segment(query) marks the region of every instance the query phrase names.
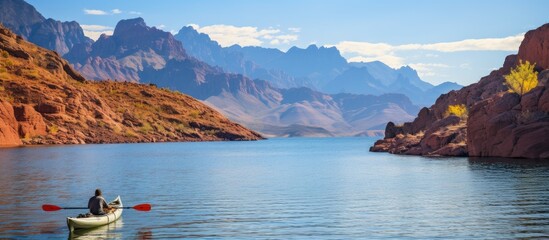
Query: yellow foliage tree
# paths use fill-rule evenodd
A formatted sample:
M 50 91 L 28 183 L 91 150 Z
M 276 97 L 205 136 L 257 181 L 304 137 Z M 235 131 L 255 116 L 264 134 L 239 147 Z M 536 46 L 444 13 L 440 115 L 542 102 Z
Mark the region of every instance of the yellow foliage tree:
M 445 112 L 445 116 L 447 116 L 454 115 L 459 117 L 462 119 L 466 118 L 468 116 L 468 112 L 466 106 L 463 104 L 459 104 L 455 105 L 449 105 L 447 111 Z
M 510 91 L 517 93 L 521 96 L 528 92 L 537 86 L 538 82 L 538 78 L 537 77 L 538 73 L 534 70 L 535 64 L 532 64 L 528 61 L 523 62 L 522 59 L 519 64 L 516 68 L 512 69 L 510 74 L 504 76 L 506 81 L 506 85 L 508 86 Z

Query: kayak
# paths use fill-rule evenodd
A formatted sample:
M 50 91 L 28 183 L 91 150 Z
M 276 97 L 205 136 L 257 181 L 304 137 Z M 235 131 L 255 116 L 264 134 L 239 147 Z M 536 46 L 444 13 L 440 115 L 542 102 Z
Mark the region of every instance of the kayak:
M 91 217 L 79 218 L 75 218 L 67 217 L 67 225 L 71 233 L 76 229 L 87 229 L 96 227 L 108 224 L 113 222 L 119 219 L 122 214 L 123 210 L 123 205 L 120 196 L 119 196 L 107 205 L 110 207 L 115 207 L 115 210 L 105 215 L 94 215 Z

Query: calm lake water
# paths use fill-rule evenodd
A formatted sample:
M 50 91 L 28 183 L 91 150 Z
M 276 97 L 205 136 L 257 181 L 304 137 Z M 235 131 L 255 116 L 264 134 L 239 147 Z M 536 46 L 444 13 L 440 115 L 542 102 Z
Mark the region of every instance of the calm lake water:
M 373 238 L 425 238 L 464 239 L 549 238 L 549 162 L 498 159 L 444 158 L 428 158 L 367 152 L 375 138 L 291 138 L 251 142 L 161 143 L 33 147 L 0 149 L 0 238 L 142 238 L 326 239 Z M 70 236 L 64 218 L 85 212 L 85 210 L 65 210 L 54 212 L 42 212 L 40 206 L 45 203 L 73 207 L 86 206 L 88 199 L 99 186 L 108 201 L 121 194 L 125 207 L 143 203 L 151 203 L 154 209 L 149 212 L 126 210 L 118 223 Z

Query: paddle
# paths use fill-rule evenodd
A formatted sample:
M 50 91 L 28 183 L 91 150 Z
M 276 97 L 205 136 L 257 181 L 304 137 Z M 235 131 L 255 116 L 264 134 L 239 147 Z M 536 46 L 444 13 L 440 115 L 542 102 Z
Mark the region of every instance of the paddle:
M 87 209 L 89 208 L 77 207 L 61 207 L 54 205 L 49 204 L 46 204 L 42 205 L 42 210 L 47 211 L 56 211 L 64 209 Z M 141 204 L 131 207 L 121 207 L 119 208 L 126 209 L 134 209 L 140 211 L 150 211 L 152 207 L 151 208 L 151 204 Z

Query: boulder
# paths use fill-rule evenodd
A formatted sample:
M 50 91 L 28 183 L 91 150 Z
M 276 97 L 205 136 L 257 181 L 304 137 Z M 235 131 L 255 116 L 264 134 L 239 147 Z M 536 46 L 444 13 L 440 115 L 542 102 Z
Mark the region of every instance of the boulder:
M 37 112 L 44 114 L 55 114 L 64 113 L 65 111 L 65 107 L 64 105 L 53 102 L 44 102 L 39 104 L 35 107 L 35 108 Z
M 8 102 L 0 100 L 0 145 L 21 145 L 22 143 L 17 132 L 18 124 L 15 118 L 13 109 L 12 105 Z
M 18 132 L 20 136 L 26 138 L 38 136 L 42 136 L 47 134 L 46 129 L 46 124 L 41 114 L 36 111 L 31 105 L 24 105 L 20 106 L 15 106 L 14 111 L 15 117 L 19 124 Z

